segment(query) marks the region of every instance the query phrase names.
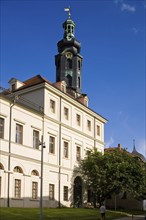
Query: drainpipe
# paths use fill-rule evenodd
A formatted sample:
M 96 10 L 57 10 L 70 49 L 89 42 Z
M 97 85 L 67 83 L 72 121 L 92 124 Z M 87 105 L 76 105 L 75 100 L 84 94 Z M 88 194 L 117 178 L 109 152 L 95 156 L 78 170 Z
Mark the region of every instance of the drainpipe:
M 42 129 L 41 142 L 40 140 L 39 145 L 41 145 L 41 169 L 40 184 L 40 220 L 44 219 L 43 218 L 43 149 L 45 148 L 44 137 L 44 114 L 43 112 L 42 123 Z
M 10 110 L 9 125 L 9 145 L 8 160 L 8 181 L 7 196 L 7 207 L 10 207 L 10 164 L 11 160 L 10 162 L 11 156 L 11 133 L 12 127 L 11 129 L 12 125 L 12 109 L 15 104 L 16 101 L 14 97 L 14 99 L 12 103 L 10 103 Z
M 61 192 L 61 101 L 62 101 L 60 96 L 60 109 L 59 122 L 60 122 L 59 125 L 59 175 L 58 190 L 58 203 L 59 209 L 61 207 L 61 203 L 60 200 L 61 194 L 60 196 Z

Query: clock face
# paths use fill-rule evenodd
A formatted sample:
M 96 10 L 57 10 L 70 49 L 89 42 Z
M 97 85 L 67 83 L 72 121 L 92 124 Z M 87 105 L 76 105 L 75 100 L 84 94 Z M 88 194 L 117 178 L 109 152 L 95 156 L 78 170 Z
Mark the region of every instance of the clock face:
M 72 59 L 73 55 L 71 52 L 66 52 L 65 55 L 67 59 Z
M 69 42 L 72 38 L 71 36 L 70 36 L 68 36 L 66 37 Z

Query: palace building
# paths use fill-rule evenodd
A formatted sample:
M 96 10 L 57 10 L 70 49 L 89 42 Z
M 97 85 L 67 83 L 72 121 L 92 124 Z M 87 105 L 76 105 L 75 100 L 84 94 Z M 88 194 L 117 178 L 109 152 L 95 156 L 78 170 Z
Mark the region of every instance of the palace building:
M 71 18 L 69 11 L 67 20 L 63 24 L 64 33 L 63 38 L 57 43 L 58 53 L 55 57 L 56 73 L 56 82 L 52 83 L 39 74 L 23 82 L 15 78 L 11 78 L 9 82 L 10 88 L 1 92 L 0 101 L 0 167 L 0 205 L 3 207 L 39 207 L 40 193 L 42 188 L 43 207 L 54 207 L 67 206 L 65 207 L 83 206 L 87 201 L 88 192 L 79 173 L 74 172 L 75 167 L 78 166 L 80 160 L 84 158 L 91 149 L 95 148 L 104 154 L 104 125 L 107 121 L 106 119 L 88 107 L 88 96 L 82 93 L 82 64 L 83 58 L 80 53 L 81 45 L 74 35 L 75 24 Z M 41 179 L 43 184 L 41 189 Z

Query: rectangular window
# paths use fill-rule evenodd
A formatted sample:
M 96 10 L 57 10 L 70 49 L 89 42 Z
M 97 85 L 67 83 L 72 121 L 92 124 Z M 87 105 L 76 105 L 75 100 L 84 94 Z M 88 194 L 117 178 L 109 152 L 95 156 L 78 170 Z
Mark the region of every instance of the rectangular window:
M 81 118 L 79 114 L 76 114 L 76 118 L 77 124 L 78 125 L 80 126 L 81 120 Z
M 54 200 L 54 184 L 49 184 L 49 198 L 50 200 Z
M 38 183 L 36 182 L 32 182 L 32 199 L 37 199 L 38 197 Z
M 33 130 L 33 148 L 38 149 L 39 149 L 39 131 L 35 130 Z
M 64 201 L 68 201 L 68 186 L 64 186 Z
M 16 143 L 22 144 L 23 142 L 23 126 L 19 124 L 16 124 Z
M 64 141 L 64 157 L 67 158 L 68 158 L 68 142 Z
M 4 136 L 4 118 L 0 118 L 0 138 L 2 138 L 3 140 Z
M 21 180 L 19 179 L 15 179 L 15 198 L 21 198 Z
M 81 150 L 79 146 L 77 146 L 76 149 L 76 160 L 79 161 L 80 161 L 81 155 Z
M 2 187 L 1 189 L 2 185 L 2 177 L 0 177 L 0 198 L 1 196 L 1 191 Z
M 54 100 L 50 100 L 50 109 L 52 113 L 55 113 L 55 101 Z
M 68 108 L 64 107 L 64 115 L 66 120 L 68 120 L 69 112 Z
M 50 153 L 54 154 L 55 152 L 55 137 L 51 136 L 49 138 L 49 153 Z
M 97 125 L 97 135 L 100 136 L 100 127 L 101 126 Z
M 87 127 L 90 132 L 91 130 L 91 121 L 89 120 L 87 120 Z

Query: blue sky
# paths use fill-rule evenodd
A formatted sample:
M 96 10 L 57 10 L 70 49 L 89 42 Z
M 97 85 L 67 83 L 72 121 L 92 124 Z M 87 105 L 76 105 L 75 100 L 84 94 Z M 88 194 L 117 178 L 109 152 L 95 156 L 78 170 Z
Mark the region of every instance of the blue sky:
M 40 74 L 52 82 L 55 82 L 56 77 L 55 62 L 54 57 L 57 53 L 57 42 L 62 39 L 63 35 L 62 23 L 66 20 L 67 16 L 66 12 L 64 12 L 64 8 L 70 5 L 71 9 L 71 18 L 76 23 L 75 36 L 81 43 L 81 55 L 83 56 L 82 83 L 82 92 L 87 94 L 89 98 L 89 107 L 109 120 L 105 127 L 105 141 L 106 147 L 110 146 L 115 146 L 119 143 L 131 152 L 133 147 L 133 138 L 136 142 L 136 149 L 144 155 L 146 155 L 146 133 L 145 112 L 146 108 L 145 101 L 145 87 L 146 79 L 145 81 L 146 38 L 145 34 L 146 18 L 146 0 L 78 0 L 23 0 L 1 0 L 1 85 L 6 88 L 9 87 L 8 82 L 11 77 L 15 77 L 21 81 L 23 81 L 35 75 Z

